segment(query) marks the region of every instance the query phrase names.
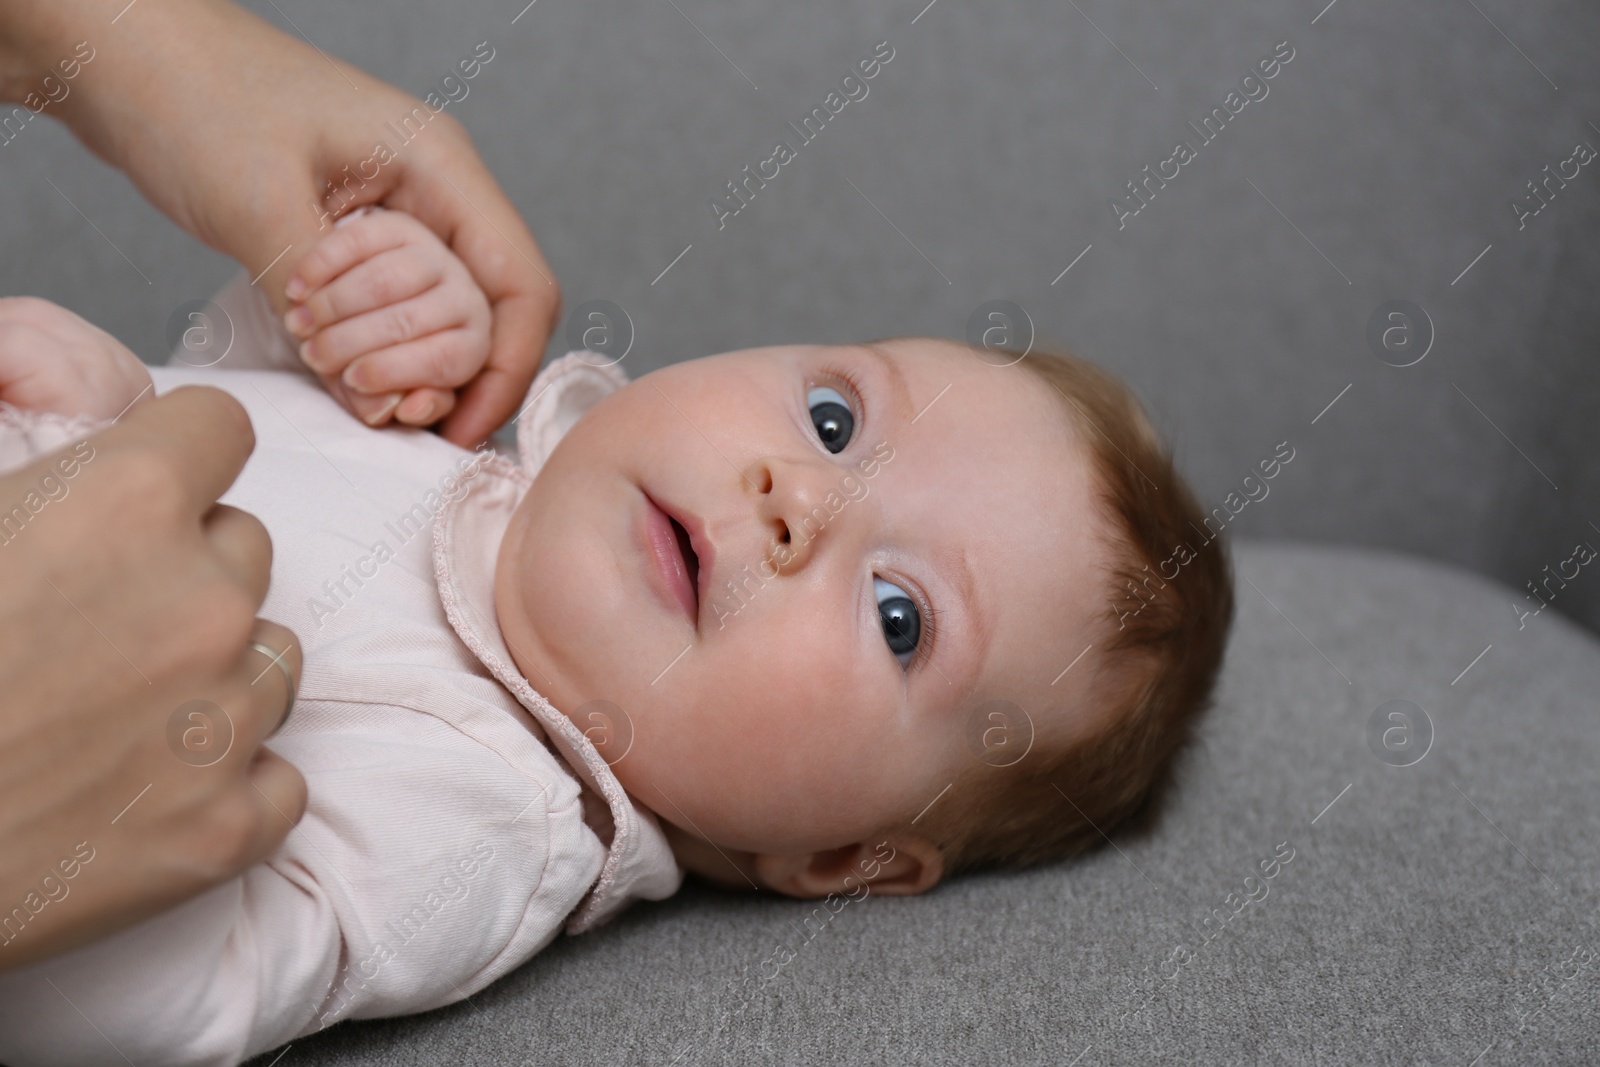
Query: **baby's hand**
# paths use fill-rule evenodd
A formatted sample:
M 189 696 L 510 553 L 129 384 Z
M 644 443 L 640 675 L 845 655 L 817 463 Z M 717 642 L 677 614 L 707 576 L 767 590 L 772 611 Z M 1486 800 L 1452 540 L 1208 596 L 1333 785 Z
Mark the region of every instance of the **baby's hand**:
M 455 406 L 455 388 L 476 377 L 489 355 L 491 314 L 488 301 L 463 262 L 424 224 L 402 211 L 381 209 L 345 220 L 306 254 L 285 288 L 294 305 L 284 318 L 289 332 L 302 341 L 301 356 L 335 395 L 346 395 L 354 412 L 371 426 L 383 425 L 391 415 L 400 422 L 424 427 L 444 417 Z
M 132 352 L 108 334 L 61 306 L 36 297 L 0 298 L 0 399 L 20 408 L 107 419 L 117 418 L 137 400 L 152 395 L 152 378 L 147 368 Z

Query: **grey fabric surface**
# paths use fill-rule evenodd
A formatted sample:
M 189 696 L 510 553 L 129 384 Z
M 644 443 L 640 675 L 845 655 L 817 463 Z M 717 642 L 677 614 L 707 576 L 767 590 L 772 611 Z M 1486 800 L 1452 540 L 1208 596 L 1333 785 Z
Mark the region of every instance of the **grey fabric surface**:
M 1069 1064 L 1177 1063 L 1418 1063 L 1479 1064 L 1600 1062 L 1599 820 L 1593 771 L 1600 753 L 1600 641 L 1553 612 L 1517 629 L 1504 588 L 1449 567 L 1373 550 L 1247 542 L 1237 545 L 1239 617 L 1217 701 L 1155 824 L 1077 862 L 1023 873 L 962 876 L 919 898 L 868 897 L 827 918 L 808 902 L 742 897 L 694 887 L 580 938 L 566 938 L 470 1002 L 402 1020 L 344 1024 L 291 1046 L 284 1067 L 434 1064 Z M 1432 722 L 1432 746 L 1410 767 L 1381 763 L 1365 738 L 1373 710 L 1394 698 L 1414 701 Z M 1225 924 L 1203 925 L 1253 874 L 1255 902 Z M 1268 881 L 1257 868 L 1285 841 L 1295 856 Z M 785 946 L 796 955 L 785 967 L 770 962 Z

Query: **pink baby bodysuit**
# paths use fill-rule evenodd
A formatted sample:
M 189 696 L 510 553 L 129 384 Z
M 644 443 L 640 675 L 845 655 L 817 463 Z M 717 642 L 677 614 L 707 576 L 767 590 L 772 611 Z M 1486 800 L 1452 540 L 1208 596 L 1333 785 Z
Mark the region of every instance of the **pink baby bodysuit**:
M 422 1012 L 471 996 L 536 954 L 563 929 L 573 935 L 602 924 L 637 899 L 662 899 L 676 892 L 684 877 L 652 812 L 633 803 L 587 737 L 521 677 L 496 625 L 492 582 L 497 551 L 513 510 L 557 441 L 581 414 L 627 379 L 599 356 L 575 351 L 555 361 L 534 380 L 517 423 L 518 458 L 464 450 L 427 431 L 366 427 L 337 404 L 303 366 L 264 298 L 241 276 L 215 298 L 232 326 L 232 346 L 213 368 L 172 364 L 152 370 L 158 394 L 191 382 L 223 387 L 248 409 L 258 444 L 223 501 L 257 515 L 273 538 L 271 589 L 258 614 L 294 629 L 303 644 L 305 670 L 291 717 L 267 745 L 305 774 L 309 802 L 303 819 L 271 858 L 201 896 L 95 944 L 0 976 L 0 1061 L 12 1067 L 140 1063 L 227 1066 L 338 1021 Z M 0 412 L 0 463 L 7 468 L 82 436 L 101 424 L 11 409 Z M 605 798 L 615 827 L 609 847 L 584 820 L 583 789 Z M 27 934 L 24 910 L 0 917 L 0 947 Z M 116 878 L 89 861 L 77 878 Z

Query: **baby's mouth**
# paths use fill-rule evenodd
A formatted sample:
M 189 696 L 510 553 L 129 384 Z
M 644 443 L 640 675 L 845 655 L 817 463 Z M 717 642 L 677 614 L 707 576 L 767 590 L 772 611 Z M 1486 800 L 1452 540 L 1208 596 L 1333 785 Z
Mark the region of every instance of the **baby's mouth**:
M 699 600 L 699 560 L 693 548 L 691 539 L 686 529 L 668 514 L 668 519 L 685 562 L 691 588 L 695 594 L 696 613 L 698 614 Z
M 669 508 L 657 503 L 648 493 L 644 493 L 643 537 L 641 545 L 656 577 L 653 583 L 669 605 L 675 604 L 684 613 L 689 623 L 698 629 L 702 594 L 699 586 L 703 570 L 709 579 L 709 569 L 712 559 L 709 555 L 703 566 L 694 545 L 694 535 L 689 524 L 695 524 L 699 520 L 685 512 L 683 521 L 677 520 Z

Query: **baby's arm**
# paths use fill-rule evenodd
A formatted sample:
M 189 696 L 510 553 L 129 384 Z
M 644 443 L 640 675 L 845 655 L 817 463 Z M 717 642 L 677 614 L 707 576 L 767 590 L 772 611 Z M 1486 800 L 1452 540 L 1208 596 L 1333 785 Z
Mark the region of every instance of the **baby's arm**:
M 333 392 L 343 387 L 358 415 L 371 425 L 381 425 L 390 418 L 413 425 L 428 425 L 444 417 L 455 406 L 455 389 L 476 377 L 489 355 L 491 314 L 488 301 L 463 262 L 423 223 L 400 211 L 378 209 L 343 220 L 305 256 L 286 289 L 294 305 L 283 320 L 290 333 L 303 342 L 299 354 Z
M 151 376 L 142 362 L 118 340 L 68 310 L 43 299 L 31 297 L 0 298 L 0 399 L 18 408 L 102 419 L 116 419 L 136 401 L 151 395 Z

